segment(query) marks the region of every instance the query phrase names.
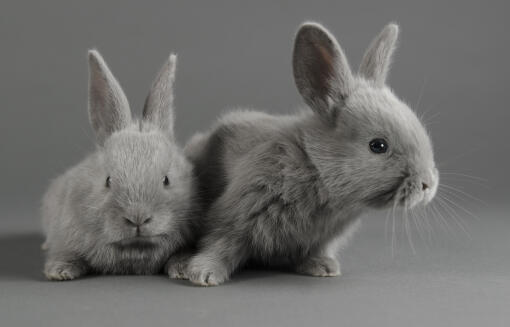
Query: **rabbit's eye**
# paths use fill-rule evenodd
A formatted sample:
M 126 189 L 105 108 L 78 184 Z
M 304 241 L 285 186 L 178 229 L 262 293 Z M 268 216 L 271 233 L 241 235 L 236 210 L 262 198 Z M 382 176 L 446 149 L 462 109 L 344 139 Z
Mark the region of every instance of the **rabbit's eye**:
M 108 189 L 109 188 L 111 183 L 111 179 L 109 175 L 106 179 L 105 185 Z
M 170 182 L 167 176 L 165 176 L 163 182 L 164 186 L 169 186 Z
M 373 153 L 380 154 L 387 152 L 388 146 L 387 142 L 383 139 L 377 138 L 378 139 L 373 139 L 369 144 L 370 149 Z

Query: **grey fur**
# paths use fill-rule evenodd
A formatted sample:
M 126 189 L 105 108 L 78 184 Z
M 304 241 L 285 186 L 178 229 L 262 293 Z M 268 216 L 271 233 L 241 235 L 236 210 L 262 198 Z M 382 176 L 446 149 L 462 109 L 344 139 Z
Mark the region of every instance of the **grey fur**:
M 295 83 L 300 93 L 307 104 L 315 111 L 324 118 L 326 122 L 331 122 L 334 118 L 330 116 L 336 112 L 330 102 L 331 99 L 343 100 L 351 91 L 353 84 L 352 74 L 346 56 L 334 37 L 325 29 L 315 23 L 305 23 L 301 27 L 295 39 L 293 57 L 293 68 Z
M 358 216 L 367 209 L 401 205 L 412 206 L 429 202 L 435 194 L 438 183 L 438 173 L 434 162 L 432 146 L 426 131 L 414 113 L 385 86 L 378 82 L 385 72 L 389 59 L 388 52 L 368 65 L 376 80 L 352 74 L 342 50 L 328 31 L 318 24 L 306 23 L 298 30 L 294 52 L 294 74 L 298 90 L 312 110 L 290 116 L 276 116 L 258 112 L 245 111 L 230 113 L 223 117 L 210 132 L 196 135 L 184 149 L 194 164 L 207 216 L 203 223 L 203 236 L 199 243 L 198 253 L 190 259 L 184 276 L 199 285 L 217 285 L 227 280 L 234 270 L 250 261 L 271 265 L 287 265 L 300 273 L 317 276 L 332 276 L 341 274 L 337 255 L 339 249 L 358 226 Z M 370 140 L 383 137 L 389 142 L 389 151 L 383 154 L 372 153 L 369 148 Z M 173 270 L 173 275 L 183 279 L 182 269 L 177 273 Z M 381 53 L 377 45 L 375 53 Z
M 174 126 L 173 105 L 174 92 L 173 94 L 175 75 L 177 57 L 173 53 L 161 69 L 152 86 L 144 106 L 143 115 L 144 119 L 160 127 L 160 129 L 167 131 L 171 139 L 174 139 L 173 124 Z
M 360 64 L 359 73 L 369 80 L 373 80 L 378 85 L 383 86 L 388 74 L 391 62 L 391 58 L 396 46 L 399 30 L 397 25 L 392 23 L 387 25 L 377 37 L 373 41 L 366 52 Z
M 90 77 L 89 111 L 91 123 L 98 137 L 97 150 L 52 182 L 43 199 L 42 212 L 46 241 L 47 256 L 44 271 L 47 278 L 53 280 L 73 279 L 90 272 L 126 274 L 147 274 L 159 272 L 173 252 L 184 245 L 190 238 L 192 210 L 190 201 L 193 191 L 192 167 L 172 138 L 172 88 L 175 66 L 175 55 L 171 56 L 158 75 L 151 90 L 144 117 L 140 122 L 131 120 L 129 108 L 125 95 L 98 52 L 92 49 L 89 53 Z M 165 175 L 171 184 L 164 186 Z M 107 176 L 111 177 L 107 187 Z
M 99 144 L 102 145 L 107 137 L 115 131 L 120 130 L 128 126 L 131 122 L 131 114 L 128 101 L 120 85 L 108 68 L 100 54 L 95 50 L 89 50 L 89 116 L 91 124 L 95 131 Z

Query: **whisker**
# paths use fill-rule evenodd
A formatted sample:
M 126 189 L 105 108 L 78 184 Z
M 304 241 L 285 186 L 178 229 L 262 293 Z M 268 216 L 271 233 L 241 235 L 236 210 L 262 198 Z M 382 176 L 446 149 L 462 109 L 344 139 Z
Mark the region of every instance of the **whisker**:
M 483 188 L 486 190 L 490 190 L 491 188 L 488 183 L 481 181 L 473 179 L 465 178 L 466 177 L 452 175 L 452 176 L 448 175 L 446 176 L 442 176 L 441 180 L 443 181 L 452 182 L 457 183 L 455 184 L 464 183 L 462 184 L 469 183 L 470 185 L 474 185 L 478 187 Z
M 467 229 L 462 222 L 462 220 L 460 216 L 458 216 L 456 212 L 448 205 L 449 204 L 443 201 L 447 199 L 445 198 L 438 197 L 438 202 L 448 213 L 449 211 L 450 216 L 464 233 L 470 238 L 472 238 L 471 234 L 469 233 Z
M 442 206 L 449 216 L 455 223 L 463 233 L 466 236 L 470 239 L 472 239 L 472 236 L 463 222 L 462 218 L 456 214 L 454 210 L 445 202 L 439 202 L 441 206 Z
M 468 193 L 454 187 L 444 184 L 441 183 L 439 186 L 442 187 L 447 188 L 442 190 L 444 192 L 456 197 L 461 200 L 466 200 L 459 195 L 460 194 L 461 194 L 483 205 L 488 206 L 489 206 L 486 202 Z
M 446 226 L 446 230 L 452 234 L 452 235 L 456 234 L 452 231 L 451 227 L 448 222 L 443 215 L 437 206 L 434 206 L 430 208 L 432 208 L 434 209 L 437 215 L 437 217 L 439 217 L 441 222 Z M 436 195 L 436 202 L 439 206 L 439 199 Z
M 464 177 L 473 179 L 485 182 L 488 182 L 488 179 L 471 175 L 461 173 L 445 171 L 441 171 L 441 175 L 452 175 Z
M 421 233 L 420 227 L 417 222 L 416 219 L 415 212 L 412 207 L 411 209 L 410 207 L 409 211 L 410 223 L 411 228 L 413 228 L 413 223 L 415 227 L 419 237 L 422 238 Z
M 428 213 L 433 214 L 432 210 L 428 207 L 433 205 L 434 207 L 435 203 L 430 203 L 429 206 L 425 206 L 422 212 L 421 218 L 422 217 L 428 233 L 428 239 L 431 244 L 432 242 L 433 232 L 434 232 L 432 223 L 429 221 L 428 217 Z
M 394 203 L 392 210 L 392 231 L 391 248 L 391 252 L 393 258 L 394 256 L 394 251 L 396 239 L 396 231 L 395 214 L 395 210 L 398 202 L 395 198 Z
M 443 200 L 447 201 L 452 205 L 463 211 L 472 217 L 477 220 L 480 218 L 470 211 L 449 198 L 444 194 L 438 194 Z
M 414 210 L 411 210 L 411 216 L 412 216 L 416 226 L 418 232 L 421 239 L 425 241 L 429 240 L 424 236 L 428 236 L 427 231 L 424 220 L 427 218 L 423 218 L 423 213 L 425 209 L 426 208 L 422 206 Z
M 436 214 L 433 210 L 434 206 L 435 206 L 435 202 L 431 202 L 426 206 L 424 208 L 422 217 L 424 217 L 425 224 L 428 234 L 428 239 L 432 244 L 433 235 L 434 231 L 433 224 L 434 221 L 437 221 Z
M 413 253 L 415 255 L 416 253 L 410 230 L 408 212 L 408 210 L 407 199 L 404 204 L 404 209 L 403 216 L 405 232 L 410 246 Z
M 437 112 L 433 114 L 427 118 L 423 120 L 423 122 L 425 125 L 429 125 L 433 123 L 434 123 L 433 119 L 438 117 L 441 113 L 442 112 Z
M 423 232 L 422 226 L 422 222 L 419 222 L 419 218 L 417 218 L 417 214 L 415 210 L 411 209 L 409 213 L 412 221 L 416 227 L 416 230 L 421 240 L 425 240 L 424 236 L 422 232 Z
M 389 209 L 388 208 L 387 213 L 385 219 L 384 233 L 385 237 L 385 241 L 388 241 L 389 219 L 390 213 L 391 215 L 391 210 Z

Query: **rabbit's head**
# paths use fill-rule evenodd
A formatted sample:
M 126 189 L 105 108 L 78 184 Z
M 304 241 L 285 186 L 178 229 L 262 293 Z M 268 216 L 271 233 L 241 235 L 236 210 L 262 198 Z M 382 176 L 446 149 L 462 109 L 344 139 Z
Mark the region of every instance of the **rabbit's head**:
M 188 214 L 191 192 L 191 168 L 174 139 L 173 130 L 173 89 L 176 61 L 176 55 L 171 55 L 158 74 L 146 100 L 142 120 L 133 122 L 127 99 L 119 84 L 98 52 L 92 49 L 89 53 L 89 110 L 90 120 L 97 137 L 98 149 L 101 170 L 91 175 L 98 180 L 92 181 L 97 195 L 97 209 L 101 220 L 99 224 L 110 242 L 124 242 L 148 240 L 154 237 L 164 236 L 179 229 Z
M 315 114 L 306 136 L 306 146 L 312 160 L 317 167 L 330 193 L 347 199 L 358 200 L 369 206 L 384 206 L 396 203 L 410 208 L 418 203 L 427 204 L 434 196 L 438 187 L 439 175 L 435 165 L 432 145 L 426 130 L 415 114 L 406 104 L 399 100 L 385 83 L 398 34 L 398 26 L 394 24 L 387 25 L 370 45 L 363 58 L 357 76 L 352 73 L 344 53 L 335 39 L 324 27 L 314 23 L 306 23 L 299 29 L 295 41 L 293 60 L 294 77 L 299 92 Z

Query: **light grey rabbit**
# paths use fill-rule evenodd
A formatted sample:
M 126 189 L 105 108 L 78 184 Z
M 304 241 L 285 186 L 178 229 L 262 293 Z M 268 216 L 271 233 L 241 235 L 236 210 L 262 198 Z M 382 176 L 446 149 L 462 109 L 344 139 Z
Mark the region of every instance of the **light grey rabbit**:
M 196 135 L 185 150 L 196 167 L 204 209 L 208 210 L 198 251 L 178 277 L 187 278 L 197 285 L 217 285 L 226 281 L 234 270 L 248 262 L 289 266 L 299 273 L 316 276 L 335 276 L 341 274 L 337 253 L 357 225 L 359 215 L 366 209 L 403 205 L 410 207 L 429 202 L 435 195 L 439 179 L 428 134 L 413 111 L 395 96 L 385 83 L 398 33 L 398 25 L 389 24 L 372 43 L 365 54 L 357 75 L 353 74 L 344 53 L 333 36 L 318 23 L 304 23 L 296 35 L 293 57 L 294 78 L 299 92 L 311 110 L 292 116 L 276 116 L 250 111 L 232 113 L 223 117 L 209 133 Z
M 176 55 L 171 55 L 158 74 L 146 100 L 142 119 L 138 121 L 132 119 L 128 101 L 117 81 L 98 52 L 92 49 L 89 53 L 89 110 L 90 120 L 97 137 L 97 149 L 80 163 L 53 181 L 43 199 L 42 214 L 46 240 L 42 247 L 48 250 L 44 273 L 49 280 L 68 280 L 90 273 L 135 274 L 149 274 L 161 271 L 169 257 L 175 250 L 185 245 L 191 234 L 192 216 L 191 199 L 193 192 L 192 168 L 179 147 L 175 143 L 173 129 L 173 88 L 176 65 Z

